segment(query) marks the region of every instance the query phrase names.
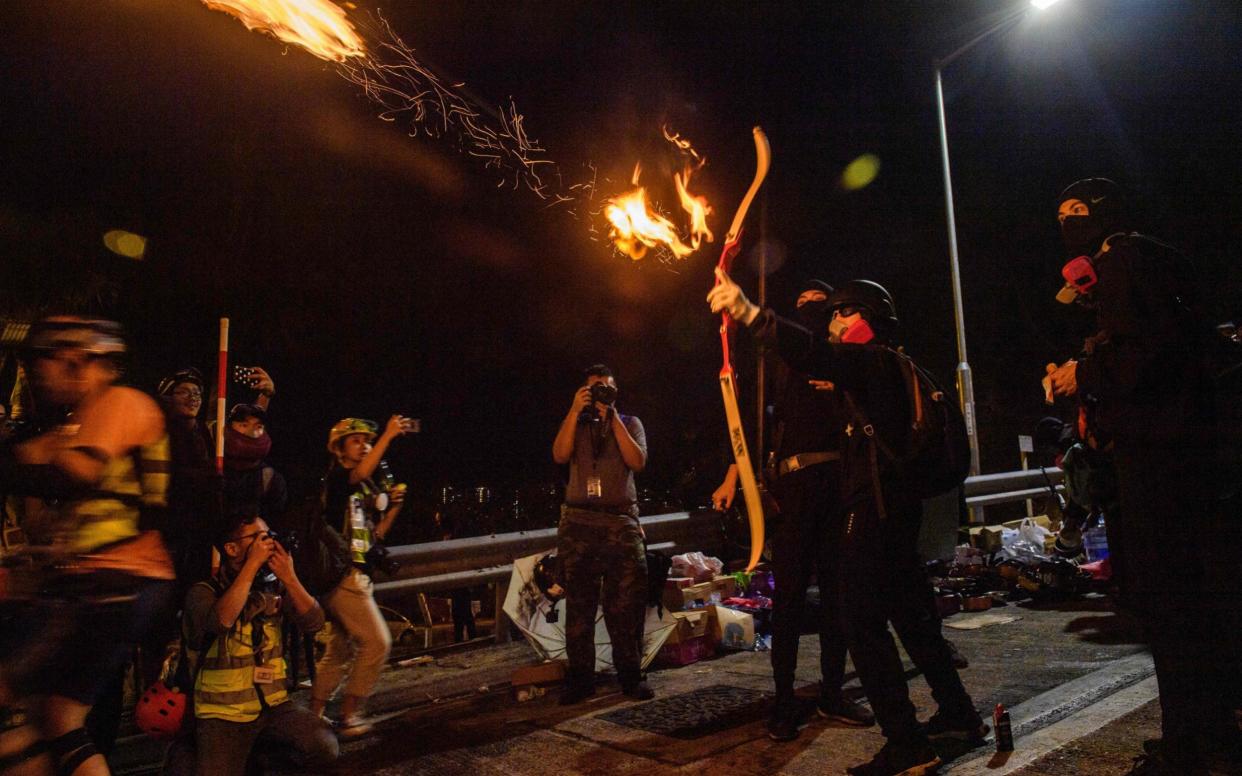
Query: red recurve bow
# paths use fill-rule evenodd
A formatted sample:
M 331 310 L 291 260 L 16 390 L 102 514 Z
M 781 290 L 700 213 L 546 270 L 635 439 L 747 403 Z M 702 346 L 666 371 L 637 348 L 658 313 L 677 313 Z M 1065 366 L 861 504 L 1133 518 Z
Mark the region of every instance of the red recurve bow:
M 722 313 L 722 324 L 720 328 L 723 362 L 719 377 L 725 409 L 730 443 L 737 466 L 747 511 L 751 538 L 750 555 L 746 570 L 751 571 L 758 563 L 764 546 L 764 517 L 761 499 L 746 441 L 739 408 L 735 373 L 730 360 L 730 338 L 736 322 L 726 313 Z M 770 148 L 766 136 L 760 127 L 755 127 L 753 132 L 757 158 L 756 173 L 734 216 L 731 226 L 726 236 L 718 266 L 727 273 L 739 251 L 743 224 L 748 210 L 768 171 L 770 163 Z

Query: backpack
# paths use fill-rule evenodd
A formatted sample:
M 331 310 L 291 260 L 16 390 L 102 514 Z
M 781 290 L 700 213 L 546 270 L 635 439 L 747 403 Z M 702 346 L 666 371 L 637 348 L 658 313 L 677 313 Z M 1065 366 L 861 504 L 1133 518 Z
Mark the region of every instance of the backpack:
M 889 446 L 877 435 L 869 433 L 879 451 L 890 461 L 903 485 L 914 495 L 921 499 L 931 498 L 949 492 L 963 483 L 970 470 L 971 458 L 968 435 L 963 414 L 951 395 L 942 390 L 931 374 L 902 352 L 890 350 L 897 358 L 904 380 L 909 401 L 910 432 L 897 449 Z M 864 422 L 864 430 L 871 427 Z

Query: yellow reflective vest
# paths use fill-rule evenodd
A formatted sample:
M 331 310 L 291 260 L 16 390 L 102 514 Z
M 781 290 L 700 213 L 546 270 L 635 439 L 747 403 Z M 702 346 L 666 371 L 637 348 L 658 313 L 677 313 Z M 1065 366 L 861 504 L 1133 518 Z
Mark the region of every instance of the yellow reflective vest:
M 76 526 L 70 548 L 73 552 L 86 553 L 137 536 L 140 532 L 140 510 L 145 507 L 166 507 L 170 472 L 170 448 L 168 435 L 164 434 L 157 441 L 140 447 L 132 454 L 110 458 L 105 465 L 99 482 L 90 493 L 70 504 Z
M 212 640 L 207 650 L 199 656 L 194 694 L 195 716 L 243 723 L 254 721 L 265 708 L 276 706 L 288 700 L 286 663 L 283 655 L 282 618 L 259 616 L 250 621 L 239 619 L 227 633 L 218 635 Z M 270 670 L 270 681 L 256 681 L 256 667 L 265 675 Z M 256 629 L 261 629 L 261 639 L 256 650 L 254 638 Z

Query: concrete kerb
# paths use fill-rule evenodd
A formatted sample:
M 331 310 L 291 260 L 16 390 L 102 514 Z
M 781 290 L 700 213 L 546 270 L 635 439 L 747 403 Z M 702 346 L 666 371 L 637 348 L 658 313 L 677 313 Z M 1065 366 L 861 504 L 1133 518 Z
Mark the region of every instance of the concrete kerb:
M 1103 668 L 1054 688 L 1016 706 L 1010 710 L 1015 740 L 1015 752 L 1006 754 L 991 751 L 951 766 L 941 772 L 955 776 L 999 776 L 1013 772 L 1068 743 L 1083 737 L 1159 696 L 1150 654 L 1140 653 L 1116 661 Z M 989 744 L 995 740 L 989 735 Z

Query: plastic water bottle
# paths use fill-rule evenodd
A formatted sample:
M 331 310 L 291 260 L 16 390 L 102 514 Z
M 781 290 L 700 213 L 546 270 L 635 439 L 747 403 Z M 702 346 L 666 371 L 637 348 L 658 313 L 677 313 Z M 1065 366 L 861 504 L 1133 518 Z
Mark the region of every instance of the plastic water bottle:
M 1109 551 L 1106 532 L 1105 520 L 1102 515 L 1094 527 L 1083 533 L 1082 538 L 1083 547 L 1089 562 L 1101 561 L 1109 556 Z

